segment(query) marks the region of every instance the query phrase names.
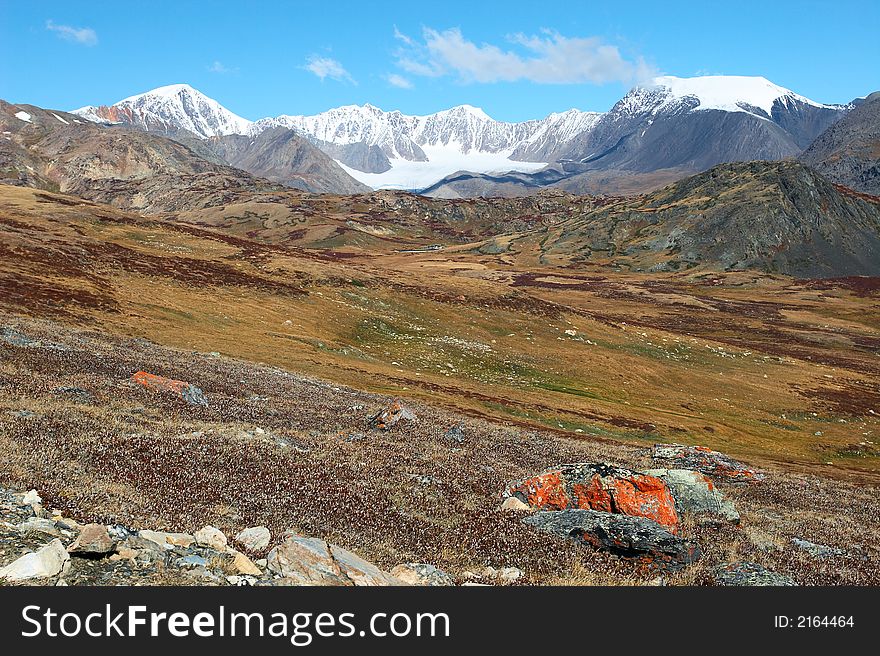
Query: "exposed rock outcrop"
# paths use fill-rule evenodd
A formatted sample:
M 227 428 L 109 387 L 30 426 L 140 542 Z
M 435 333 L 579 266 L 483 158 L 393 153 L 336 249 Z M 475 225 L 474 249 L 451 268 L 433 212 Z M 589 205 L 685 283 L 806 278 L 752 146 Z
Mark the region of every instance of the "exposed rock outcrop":
M 522 521 L 542 531 L 579 542 L 627 558 L 637 559 L 645 564 L 668 570 L 678 570 L 694 562 L 700 557 L 699 546 L 674 535 L 659 524 L 646 518 L 588 510 L 541 511 L 526 517 Z
M 557 466 L 538 475 L 510 485 L 504 493 L 504 497 L 514 497 L 538 510 L 584 509 L 644 517 L 653 520 L 675 533 L 679 520 L 672 494 L 664 481 L 656 477 L 628 470 L 604 463 L 575 463 Z

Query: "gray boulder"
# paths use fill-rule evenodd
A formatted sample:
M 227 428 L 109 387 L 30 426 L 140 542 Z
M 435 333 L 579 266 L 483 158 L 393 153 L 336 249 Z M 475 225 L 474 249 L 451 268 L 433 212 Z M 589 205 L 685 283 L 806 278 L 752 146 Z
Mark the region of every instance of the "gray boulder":
M 797 586 L 796 582 L 789 577 L 772 572 L 758 564 L 745 562 L 737 562 L 721 565 L 715 568 L 712 573 L 715 584 L 721 586 Z
M 652 469 L 644 473 L 663 479 L 670 489 L 678 512 L 683 514 L 688 513 L 695 515 L 707 515 L 719 517 L 733 523 L 739 523 L 740 516 L 732 502 L 728 500 L 705 474 L 697 471 L 682 469 Z
M 588 510 L 571 509 L 559 511 L 542 511 L 523 518 L 523 522 L 548 533 L 573 540 L 627 558 L 636 559 L 664 570 L 674 571 L 694 562 L 700 558 L 700 551 L 697 545 L 672 534 L 658 523 L 643 517 Z

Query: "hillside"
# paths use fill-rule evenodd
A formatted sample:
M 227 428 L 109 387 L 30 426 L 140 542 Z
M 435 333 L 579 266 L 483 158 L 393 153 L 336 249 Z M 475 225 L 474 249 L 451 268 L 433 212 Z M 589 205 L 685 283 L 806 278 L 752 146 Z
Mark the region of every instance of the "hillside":
M 539 240 L 540 262 L 578 264 L 597 263 L 633 271 L 673 271 L 693 268 L 756 269 L 801 277 L 824 277 L 880 274 L 880 200 L 832 184 L 807 167 L 791 161 L 775 163 L 758 162 L 720 165 L 704 173 L 687 178 L 645 196 L 612 203 L 548 229 L 544 235 L 523 237 L 525 243 Z
M 880 92 L 875 92 L 858 104 L 843 119 L 826 130 L 799 156 L 800 160 L 831 180 L 868 194 L 880 195 Z

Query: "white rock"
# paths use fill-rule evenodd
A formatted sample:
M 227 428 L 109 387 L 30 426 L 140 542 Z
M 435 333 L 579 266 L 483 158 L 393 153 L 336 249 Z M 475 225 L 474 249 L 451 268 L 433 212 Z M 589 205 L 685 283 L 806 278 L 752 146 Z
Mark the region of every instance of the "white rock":
M 35 489 L 30 489 L 24 496 L 22 500 L 22 505 L 29 505 L 40 504 L 42 503 L 42 499 Z
M 171 533 L 146 530 L 140 530 L 137 535 L 142 538 L 153 542 L 167 549 L 171 549 L 175 546 L 186 548 L 190 546 L 195 542 L 195 538 L 191 535 L 183 533 Z
M 269 544 L 271 540 L 271 534 L 268 528 L 261 526 L 243 529 L 234 539 L 243 546 L 249 552 L 257 552 L 266 548 Z
M 36 552 L 26 554 L 4 568 L 0 569 L 0 579 L 6 579 L 10 581 L 20 581 L 32 579 L 53 577 L 61 573 L 66 563 L 70 557 L 60 540 L 56 538 Z
M 256 576 L 258 577 L 262 575 L 262 571 L 244 554 L 230 547 L 227 547 L 227 553 L 233 556 L 233 566 L 240 575 Z
M 501 510 L 510 511 L 526 511 L 531 510 L 530 506 L 516 497 L 512 496 L 506 498 L 501 505 Z
M 214 526 L 207 525 L 195 533 L 194 536 L 196 543 L 201 546 L 205 546 L 220 551 L 224 551 L 227 546 L 227 539 L 224 533 Z

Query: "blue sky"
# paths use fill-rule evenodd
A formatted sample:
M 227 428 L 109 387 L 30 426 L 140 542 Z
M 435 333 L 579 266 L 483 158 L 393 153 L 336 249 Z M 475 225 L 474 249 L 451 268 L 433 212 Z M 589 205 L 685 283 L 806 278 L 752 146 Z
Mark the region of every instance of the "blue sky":
M 249 120 L 277 114 L 315 113 L 338 105 L 364 102 L 413 114 L 429 113 L 458 104 L 474 104 L 501 121 L 536 118 L 572 107 L 605 111 L 637 80 L 658 73 L 683 76 L 703 74 L 760 75 L 819 102 L 845 102 L 880 88 L 880 4 L 879 0 L 688 2 L 572 2 L 508 1 L 306 2 L 138 2 L 38 2 L 0 0 L 0 98 L 58 109 L 109 103 L 158 86 L 185 81 Z

